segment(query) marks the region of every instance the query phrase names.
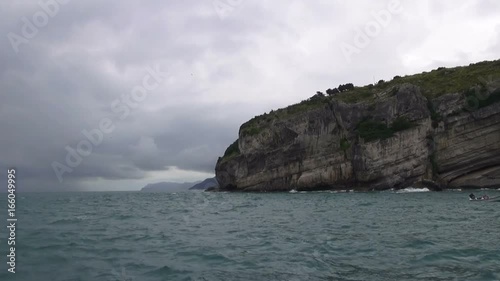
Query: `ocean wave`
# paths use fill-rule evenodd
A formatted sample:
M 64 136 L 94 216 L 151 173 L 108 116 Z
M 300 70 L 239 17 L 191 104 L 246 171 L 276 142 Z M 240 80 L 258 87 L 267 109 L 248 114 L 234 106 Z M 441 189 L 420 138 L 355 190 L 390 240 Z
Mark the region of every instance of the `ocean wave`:
M 400 190 L 396 191 L 396 193 L 416 193 L 425 192 L 429 192 L 431 191 L 427 188 L 416 188 L 410 187 Z
M 56 219 L 48 223 L 48 224 L 52 225 L 67 224 L 73 224 L 78 223 L 81 221 L 87 220 L 90 218 L 87 216 L 77 216 L 70 218 L 66 218 Z
M 100 204 L 87 205 L 88 194 L 54 194 L 60 196 L 75 196 L 74 202 L 57 203 L 58 197 L 44 197 L 40 199 L 38 194 L 26 194 L 25 206 L 29 206 L 30 212 L 24 214 L 22 234 L 23 264 L 30 267 L 28 272 L 20 272 L 19 280 L 27 281 L 50 280 L 120 280 L 124 281 L 187 280 L 232 280 L 236 281 L 259 280 L 308 280 L 315 281 L 338 280 L 450 280 L 477 276 L 484 280 L 497 280 L 499 253 L 493 245 L 498 242 L 498 235 L 486 235 L 498 220 L 497 204 L 469 204 L 467 194 L 451 194 L 429 192 L 422 194 L 394 194 L 398 190 L 378 192 L 342 193 L 333 190 L 294 195 L 286 194 L 232 193 L 222 196 L 218 193 L 208 193 L 209 206 L 202 210 L 195 207 L 205 200 L 197 193 L 165 197 L 157 201 L 149 193 L 116 193 L 117 207 L 109 207 L 102 198 Z M 464 221 L 464 212 L 449 212 L 450 206 L 462 206 L 466 213 Z M 500 196 L 496 186 L 492 192 L 473 192 Z M 470 243 L 470 237 L 480 237 L 481 243 Z M 7 273 L 0 272 L 0 280 L 7 280 Z M 442 237 L 453 237 L 442 244 Z M 54 213 L 54 205 L 58 206 L 58 213 Z M 169 211 L 163 214 L 157 210 Z
M 308 194 L 326 193 L 334 194 L 341 193 L 356 193 L 356 191 L 354 190 L 326 190 L 308 191 L 298 191 L 294 189 L 293 189 L 288 192 L 290 193 Z

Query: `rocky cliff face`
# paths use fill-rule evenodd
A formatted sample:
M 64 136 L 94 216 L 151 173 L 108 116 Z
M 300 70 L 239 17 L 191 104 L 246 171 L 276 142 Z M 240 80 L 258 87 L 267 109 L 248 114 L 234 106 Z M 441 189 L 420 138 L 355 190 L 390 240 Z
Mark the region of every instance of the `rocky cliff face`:
M 419 182 L 432 181 L 443 187 L 487 187 L 500 185 L 500 103 L 472 106 L 471 111 L 466 110 L 471 102 L 465 94 L 451 93 L 430 100 L 423 96 L 419 87 L 411 84 L 403 84 L 376 95 L 373 99 L 351 104 L 327 98 L 322 105 L 302 112 L 276 117 L 270 116 L 268 121 L 255 121 L 253 125 L 258 129 L 250 132 L 241 127 L 238 141 L 239 153 L 219 159 L 216 168 L 216 177 L 222 189 L 244 191 L 272 191 L 338 189 L 376 190 L 407 187 Z M 488 94 L 499 92 L 499 88 L 488 89 Z
M 443 100 L 450 105 L 438 111 L 446 117 L 433 132 L 434 144 L 434 154 L 437 165 L 438 178 L 441 183 L 453 188 L 468 187 L 500 187 L 500 102 L 471 112 L 450 115 L 454 108 L 455 113 L 466 101 L 459 94 L 443 96 Z

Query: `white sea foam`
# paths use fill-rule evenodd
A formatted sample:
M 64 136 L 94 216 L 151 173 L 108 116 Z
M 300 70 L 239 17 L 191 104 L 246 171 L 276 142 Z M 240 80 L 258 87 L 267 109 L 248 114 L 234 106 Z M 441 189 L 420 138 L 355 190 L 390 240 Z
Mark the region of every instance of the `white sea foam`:
M 290 191 L 288 192 L 290 193 L 297 193 L 297 190 L 293 189 Z
M 416 188 L 410 187 L 398 191 L 395 193 L 414 193 L 425 192 L 429 192 L 431 191 L 427 188 Z

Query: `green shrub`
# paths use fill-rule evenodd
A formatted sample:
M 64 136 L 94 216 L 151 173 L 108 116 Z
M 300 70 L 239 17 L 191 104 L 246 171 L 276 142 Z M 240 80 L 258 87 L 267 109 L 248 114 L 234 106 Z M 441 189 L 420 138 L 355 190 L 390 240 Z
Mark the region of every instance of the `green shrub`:
M 240 153 L 238 142 L 238 138 L 236 141 L 227 148 L 224 154 L 223 158 L 230 158 L 228 157 L 239 155 Z
M 253 136 L 259 134 L 262 130 L 261 128 L 256 125 L 251 125 L 253 126 L 245 127 L 242 130 L 242 135 L 247 136 Z
M 360 122 L 357 127 L 357 131 L 359 136 L 368 142 L 380 139 L 386 139 L 391 137 L 397 132 L 409 129 L 416 125 L 405 117 L 397 117 L 389 128 L 384 122 L 378 122 L 368 119 Z
M 340 140 L 340 147 L 343 151 L 347 151 L 351 146 L 351 145 L 347 139 L 348 138 L 344 138 Z
M 369 100 L 369 99 L 374 97 L 374 94 L 378 92 L 375 88 L 367 86 L 363 87 L 358 87 L 353 90 L 337 94 L 334 98 L 334 99 L 342 101 L 348 103 L 356 103 L 356 102 Z
M 500 102 L 500 90 L 496 90 L 488 96 L 488 98 L 484 100 L 480 100 L 480 108 L 483 107 L 485 107 L 491 105 L 495 103 Z
M 357 127 L 358 135 L 366 141 L 368 142 L 373 141 L 379 139 L 384 139 L 389 138 L 393 136 L 393 132 L 385 123 L 372 121 L 373 120 L 366 120 L 359 123 Z
M 409 118 L 403 117 L 397 117 L 393 122 L 391 126 L 391 129 L 395 132 L 397 132 L 409 129 L 413 127 L 414 127 L 414 123 L 413 123 L 407 119 Z
M 276 111 L 278 117 L 285 117 L 308 111 L 309 110 L 319 108 L 328 104 L 330 99 L 324 96 L 315 95 L 315 96 L 301 102 Z
M 431 120 L 435 121 L 436 124 L 440 121 L 442 120 L 442 116 L 436 112 L 434 106 L 430 100 L 428 98 L 427 102 L 427 106 L 430 112 L 431 116 Z M 434 122 L 432 123 L 434 124 Z M 434 127 L 434 125 L 432 126 Z
M 482 85 L 480 89 L 472 88 L 464 92 L 467 99 L 467 104 L 465 109 L 470 111 L 472 109 L 479 109 L 491 105 L 495 103 L 500 102 L 500 89 L 488 94 L 486 86 Z

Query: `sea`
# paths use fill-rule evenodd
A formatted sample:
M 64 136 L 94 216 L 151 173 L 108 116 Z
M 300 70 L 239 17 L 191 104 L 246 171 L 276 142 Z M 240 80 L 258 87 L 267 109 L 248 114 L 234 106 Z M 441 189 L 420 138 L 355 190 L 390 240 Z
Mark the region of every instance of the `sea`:
M 1 211 L 0 256 L 0 280 L 43 281 L 80 281 L 111 280 L 116 281 L 187 280 L 287 280 L 291 281 L 314 280 L 483 280 L 487 281 L 500 280 L 500 203 L 468 201 L 469 191 L 421 192 L 427 190 L 407 189 L 408 190 L 364 193 L 349 192 L 231 193 L 184 192 L 174 193 L 111 192 L 63 193 L 17 193 L 16 252 L 15 273 L 8 272 L 7 217 L 7 200 L 5 194 L 1 194 L 5 211 Z M 499 190 L 474 190 L 475 195 L 500 196 Z

